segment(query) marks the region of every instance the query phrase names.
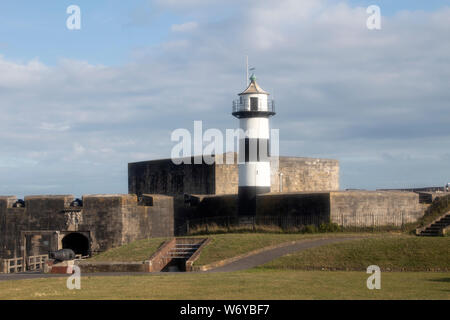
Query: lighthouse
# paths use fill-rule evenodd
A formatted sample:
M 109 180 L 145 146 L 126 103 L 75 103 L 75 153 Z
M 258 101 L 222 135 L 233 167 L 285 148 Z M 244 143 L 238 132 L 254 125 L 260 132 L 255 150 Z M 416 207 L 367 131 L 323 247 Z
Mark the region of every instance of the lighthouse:
M 273 100 L 269 99 L 269 93 L 265 91 L 257 84 L 254 73 L 250 78 L 250 84 L 242 93 L 238 94 L 239 98 L 233 102 L 232 115 L 239 119 L 240 131 L 239 140 L 238 163 L 239 178 L 238 193 L 238 206 L 239 216 L 254 216 L 256 213 L 256 195 L 270 192 L 271 184 L 270 149 L 269 118 L 275 115 L 275 105 Z

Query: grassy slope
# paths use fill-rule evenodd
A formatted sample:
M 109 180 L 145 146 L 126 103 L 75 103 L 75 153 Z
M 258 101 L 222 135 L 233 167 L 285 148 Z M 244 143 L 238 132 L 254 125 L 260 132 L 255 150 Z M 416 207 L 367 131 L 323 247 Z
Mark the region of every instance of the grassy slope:
M 266 247 L 296 240 L 327 237 L 336 237 L 361 236 L 361 234 L 348 234 L 340 233 L 318 234 L 281 234 L 259 233 L 238 233 L 236 234 L 230 234 L 208 235 L 212 240 L 210 244 L 203 249 L 199 258 L 195 263 L 196 266 L 206 265 L 214 262 L 233 257 Z
M 134 261 L 143 261 L 149 258 L 159 247 L 167 238 L 152 238 L 136 241 L 131 243 L 120 247 L 114 248 L 94 256 L 88 260 L 91 261 L 121 261 L 125 262 Z
M 202 265 L 232 257 L 258 249 L 265 247 L 295 240 L 320 237 L 337 237 L 349 236 L 349 234 L 340 233 L 330 234 L 281 234 L 259 233 L 238 233 L 236 234 L 220 234 L 204 236 L 195 236 L 198 237 L 207 237 L 212 239 L 211 243 L 202 251 L 200 258 L 196 261 L 196 265 Z M 89 259 L 91 261 L 142 261 L 148 259 L 167 238 L 152 238 L 134 242 L 120 247 L 111 249 Z M 354 236 L 361 236 L 358 234 L 351 234 Z
M 0 282 L 0 299 L 194 299 L 253 299 L 257 300 L 270 299 L 450 299 L 449 289 L 450 273 L 382 273 L 381 284 L 381 290 L 368 290 L 366 286 L 367 274 L 363 272 L 279 271 L 249 272 L 200 274 L 196 273 L 162 274 L 138 276 L 82 277 L 81 282 L 81 290 L 67 290 L 66 285 L 67 277 Z
M 450 244 L 450 237 L 422 237 L 408 236 L 404 235 L 399 237 L 377 238 L 368 239 L 328 245 L 284 256 L 260 267 L 264 269 L 296 269 L 303 270 L 320 269 L 324 268 L 330 270 L 364 270 L 370 265 L 374 264 L 379 266 L 383 270 L 396 270 L 419 271 L 437 270 L 446 271 L 450 271 L 450 256 L 449 252 Z

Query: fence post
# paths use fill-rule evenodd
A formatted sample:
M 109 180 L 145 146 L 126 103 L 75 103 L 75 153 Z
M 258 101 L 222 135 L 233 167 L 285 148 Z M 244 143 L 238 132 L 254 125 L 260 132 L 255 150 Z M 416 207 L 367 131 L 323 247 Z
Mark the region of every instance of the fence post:
M 403 231 L 404 227 L 404 211 L 402 211 L 401 214 L 402 223 L 401 224 L 401 228 Z
M 375 230 L 375 216 L 373 212 L 372 214 L 372 232 L 376 231 Z
M 186 234 L 189 235 L 190 233 L 190 229 L 189 218 L 186 222 Z

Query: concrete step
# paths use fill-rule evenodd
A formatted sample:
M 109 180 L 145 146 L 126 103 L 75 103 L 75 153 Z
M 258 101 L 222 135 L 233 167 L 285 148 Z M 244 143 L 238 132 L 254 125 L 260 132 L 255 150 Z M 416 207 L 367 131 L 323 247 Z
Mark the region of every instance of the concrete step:
M 170 251 L 167 253 L 172 254 L 183 254 L 187 255 L 187 254 L 191 255 L 194 251 Z
M 195 250 L 199 248 L 195 246 L 176 246 L 173 248 L 180 249 L 191 249 Z
M 174 246 L 181 247 L 200 247 L 200 245 L 199 244 L 187 243 L 178 243 Z
M 444 228 L 449 224 L 434 224 L 429 227 L 436 227 L 442 229 L 440 228 Z
M 181 248 L 173 248 L 175 249 L 170 249 L 171 252 L 193 252 L 197 250 L 197 249 Z
M 421 235 L 439 235 L 439 232 L 437 231 L 423 231 L 422 230 Z
M 440 229 L 430 229 L 428 228 L 422 231 L 424 233 L 439 233 Z
M 177 244 L 173 247 L 176 248 L 191 248 L 198 249 L 199 247 L 199 245 L 193 244 Z

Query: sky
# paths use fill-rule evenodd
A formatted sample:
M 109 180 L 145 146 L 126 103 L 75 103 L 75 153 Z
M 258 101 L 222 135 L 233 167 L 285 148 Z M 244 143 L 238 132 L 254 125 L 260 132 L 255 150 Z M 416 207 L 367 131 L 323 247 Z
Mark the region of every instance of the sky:
M 231 114 L 231 103 L 245 87 L 245 58 L 247 54 L 261 87 L 270 92 L 276 101 L 277 115 L 271 119 L 271 127 L 280 130 L 280 155 L 338 159 L 340 163 L 340 183 L 342 189 L 357 188 L 365 189 L 440 186 L 450 181 L 450 1 L 269 0 L 265 1 L 159 0 L 105 1 L 65 0 L 28 1 L 18 0 L 0 2 L 0 195 L 72 194 L 127 193 L 127 163 L 169 157 L 175 144 L 170 138 L 174 129 L 183 128 L 193 131 L 194 120 L 203 120 L 203 129 L 216 128 L 224 131 L 238 126 L 238 122 Z M 382 11 L 381 30 L 369 30 L 366 25 L 369 14 L 365 11 L 369 5 L 378 5 Z M 69 30 L 66 25 L 69 5 L 78 5 L 81 10 L 81 30 Z

